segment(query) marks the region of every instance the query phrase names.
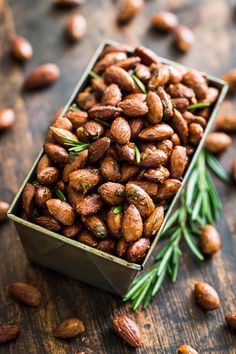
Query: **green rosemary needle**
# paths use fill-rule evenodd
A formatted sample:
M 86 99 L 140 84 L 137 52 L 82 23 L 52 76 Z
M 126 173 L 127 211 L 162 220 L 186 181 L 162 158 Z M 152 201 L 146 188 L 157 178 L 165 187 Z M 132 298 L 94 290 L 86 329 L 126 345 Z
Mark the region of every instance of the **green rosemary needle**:
M 101 79 L 101 77 L 95 73 L 95 72 L 91 70 L 89 73 L 90 76 L 95 79 Z
M 56 195 L 60 200 L 65 201 L 66 201 L 66 198 L 62 191 L 56 188 L 54 188 L 54 191 Z
M 123 210 L 123 206 L 121 205 L 118 206 L 114 208 L 114 211 L 113 209 L 114 214 L 118 214 Z
M 136 75 L 132 74 L 131 76 L 138 87 L 142 93 L 146 94 L 147 92 L 145 86 L 142 82 Z
M 195 109 L 203 108 L 211 106 L 210 105 L 210 103 L 204 102 L 200 103 L 198 103 L 190 105 L 187 107 L 188 110 Z
M 64 136 L 62 138 L 65 142 L 64 146 L 65 145 L 71 147 L 68 150 L 71 152 L 78 153 L 82 151 L 87 149 L 90 145 L 89 143 L 80 142 L 80 141 L 68 138 Z
M 139 150 L 137 146 L 135 144 L 134 148 L 135 152 L 135 158 L 137 163 L 139 164 L 141 160 L 141 155 Z

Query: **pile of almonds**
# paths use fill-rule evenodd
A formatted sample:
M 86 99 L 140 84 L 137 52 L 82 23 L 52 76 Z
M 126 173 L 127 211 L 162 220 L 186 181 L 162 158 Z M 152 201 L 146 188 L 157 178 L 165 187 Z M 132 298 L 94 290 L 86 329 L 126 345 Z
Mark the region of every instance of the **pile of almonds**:
M 74 103 L 62 117 L 57 118 L 47 134 L 44 145 L 44 154 L 38 163 L 34 180 L 26 185 L 23 194 L 24 217 L 41 226 L 100 250 L 126 259 L 131 262 L 139 262 L 143 259 L 163 221 L 164 215 L 164 207 L 181 187 L 181 181 L 190 160 L 203 134 L 211 109 L 201 110 L 188 109 L 189 105 L 205 102 L 213 104 L 218 96 L 218 89 L 208 86 L 207 77 L 199 72 L 162 64 L 155 53 L 144 47 L 138 47 L 132 53 L 123 45 L 107 45 L 101 54 L 83 91 L 78 93 Z

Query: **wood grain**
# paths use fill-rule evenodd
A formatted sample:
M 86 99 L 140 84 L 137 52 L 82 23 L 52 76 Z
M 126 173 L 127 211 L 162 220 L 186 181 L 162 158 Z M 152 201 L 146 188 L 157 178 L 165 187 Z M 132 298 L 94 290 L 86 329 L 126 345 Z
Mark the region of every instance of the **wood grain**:
M 232 1 L 216 0 L 195 1 L 191 0 L 146 1 L 144 11 L 128 26 L 118 27 L 115 21 L 115 1 L 107 0 L 89 0 L 82 8 L 66 11 L 61 11 L 52 6 L 50 0 L 39 1 L 35 0 L 0 0 L 0 85 L 1 89 L 0 106 L 11 106 L 17 111 L 17 121 L 14 127 L 0 136 L 0 198 L 10 201 L 17 190 L 41 147 L 44 135 L 54 111 L 65 103 L 101 39 L 111 38 L 133 45 L 140 43 L 152 48 L 161 55 L 216 75 L 220 75 L 235 64 L 236 52 L 231 49 L 236 47 L 235 24 L 232 15 Z M 1 282 L 0 291 L 0 320 L 5 321 L 18 320 L 21 324 L 21 334 L 17 340 L 0 348 L 0 353 L 59 354 L 78 352 L 118 354 L 123 353 L 174 353 L 180 344 L 187 342 L 201 353 L 236 353 L 236 336 L 229 332 L 224 323 L 224 312 L 236 311 L 236 251 L 236 189 L 232 186 L 224 186 L 217 180 L 217 184 L 223 203 L 223 214 L 218 226 L 222 236 L 223 246 L 221 251 L 212 258 L 200 263 L 191 256 L 185 247 L 181 263 L 181 270 L 177 282 L 174 286 L 167 281 L 149 308 L 145 311 L 140 310 L 134 313 L 130 309 L 128 304 L 122 304 L 121 299 L 59 274 L 28 263 L 18 237 L 13 226 L 7 222 L 0 227 Z M 149 18 L 155 11 L 166 8 L 175 12 L 182 23 L 192 27 L 196 36 L 196 43 L 192 51 L 186 55 L 182 55 L 174 49 L 171 36 L 159 34 L 149 28 Z M 26 94 L 22 92 L 21 85 L 25 73 L 38 64 L 53 61 L 60 66 L 62 73 L 60 80 L 51 88 L 38 93 Z M 139 323 L 143 334 L 143 346 L 135 351 L 126 346 L 111 330 L 111 318 L 118 313 L 126 314 Z M 8 296 L 7 288 L 10 283 L 17 280 L 28 281 L 40 288 L 44 295 L 43 303 L 38 310 L 26 308 L 16 303 Z M 209 314 L 198 309 L 192 295 L 193 283 L 198 279 L 204 280 L 215 286 L 219 292 L 222 304 L 220 309 Z M 77 316 L 84 321 L 86 328 L 85 334 L 68 342 L 54 339 L 50 332 L 62 320 L 71 316 Z M 84 39 L 77 45 L 69 45 L 64 36 L 65 21 L 72 13 L 77 11 L 85 15 L 88 22 L 88 31 Z M 34 49 L 34 56 L 31 62 L 24 66 L 17 64 L 10 58 L 9 51 L 10 41 L 16 32 L 24 35 L 32 42 Z M 221 158 L 223 165 L 229 169 L 235 153 L 236 140 L 233 145 Z M 232 97 L 227 100 L 227 109 L 234 110 L 235 105 Z

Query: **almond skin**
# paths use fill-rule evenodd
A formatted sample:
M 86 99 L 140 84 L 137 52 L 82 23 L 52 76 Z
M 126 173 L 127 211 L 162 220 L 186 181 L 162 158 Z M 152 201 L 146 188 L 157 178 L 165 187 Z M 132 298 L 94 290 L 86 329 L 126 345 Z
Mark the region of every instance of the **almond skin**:
M 75 129 L 84 124 L 88 121 L 88 116 L 87 112 L 82 111 L 78 110 L 79 111 L 69 111 L 65 113 L 65 117 L 69 119 Z
M 199 305 L 205 310 L 213 310 L 219 307 L 220 305 L 220 300 L 218 295 L 214 288 L 204 282 L 200 281 L 195 284 L 195 293 L 196 299 Z
M 29 41 L 25 38 L 21 36 L 16 36 L 12 42 L 12 53 L 14 57 L 18 60 L 23 62 L 31 59 L 33 55 L 33 49 Z
M 151 22 L 153 27 L 161 31 L 165 31 L 164 32 L 172 30 L 178 23 L 178 19 L 177 18 L 173 13 L 166 11 L 160 11 L 152 17 Z
M 166 179 L 163 183 L 163 184 L 159 186 L 159 189 L 157 199 L 168 199 L 175 195 L 181 186 L 182 185 L 180 181 L 176 179 Z
M 107 224 L 109 228 L 112 235 L 117 238 L 121 237 L 121 233 L 123 217 L 123 213 L 121 210 L 120 212 L 116 214 L 114 211 L 115 207 L 113 207 L 108 211 L 107 216 Z
M 31 216 L 32 212 L 33 212 L 34 204 L 35 188 L 32 184 L 28 183 L 27 183 L 25 187 L 22 195 L 22 199 L 23 209 L 27 217 Z
M 52 161 L 57 162 L 59 162 L 66 163 L 69 155 L 67 151 L 62 147 L 58 145 L 49 143 L 46 143 L 44 146 L 44 150 Z
M 159 149 L 154 150 L 154 151 L 148 148 L 142 153 L 141 152 L 141 157 L 140 166 L 146 168 L 154 168 L 159 166 L 163 164 L 167 161 L 167 156 L 164 151 L 163 151 Z
M 163 150 L 166 154 L 168 158 L 171 154 L 173 147 L 173 142 L 171 140 L 167 139 L 163 139 L 163 140 L 157 143 L 156 145 L 157 149 Z
M 103 238 L 107 237 L 108 234 L 108 230 L 105 224 L 101 218 L 99 216 L 95 215 L 90 215 L 92 216 L 83 216 L 81 219 L 82 221 L 88 229 L 88 230 L 92 232 L 93 235 L 99 238 Z
M 141 216 L 145 218 L 152 214 L 155 208 L 155 206 L 152 200 L 148 194 L 140 187 L 134 184 L 131 183 L 126 185 L 125 192 L 126 198 L 129 203 L 134 205 L 138 210 L 140 212 Z
M 152 198 L 156 197 L 156 196 L 158 192 L 158 185 L 155 183 L 149 181 L 141 180 L 130 180 L 127 185 L 132 184 L 133 184 L 140 187 Z
M 98 243 L 98 239 L 91 234 L 87 231 L 83 231 L 79 234 L 78 238 L 78 242 L 79 241 L 91 247 L 96 247 Z
M 131 346 L 133 347 L 137 347 L 141 345 L 141 334 L 139 329 L 135 322 L 126 316 L 122 315 L 119 315 L 114 318 L 112 322 L 112 326 L 117 335 L 120 337 Z
M 9 292 L 12 297 L 18 301 L 28 306 L 34 307 L 38 307 L 41 302 L 42 296 L 41 292 L 35 287 L 29 284 L 21 282 L 14 282 L 16 283 L 12 283 L 9 287 Z
M 99 187 L 98 191 L 103 200 L 109 205 L 118 205 L 123 204 L 125 195 L 125 188 L 122 184 L 118 183 L 110 182 L 108 182 L 103 184 Z
M 57 220 L 50 216 L 36 216 L 38 217 L 34 217 L 33 220 L 36 224 L 47 229 L 51 231 L 60 231 L 61 229 L 61 225 Z
M 225 315 L 225 319 L 228 326 L 230 328 L 235 331 L 236 331 L 236 313 L 229 313 Z
M 150 243 L 149 239 L 145 238 L 142 238 L 132 244 L 127 250 L 126 257 L 129 262 L 138 262 L 142 260 L 145 256 L 147 252 L 150 247 Z
M 83 16 L 79 14 L 71 17 L 69 19 L 66 25 L 66 33 L 68 38 L 72 41 L 78 41 L 85 35 L 87 28 L 87 22 L 84 16 Z
M 136 161 L 135 160 L 135 152 L 134 145 L 133 143 L 129 143 L 127 144 L 122 144 L 124 145 L 118 144 L 116 144 L 115 149 L 116 147 L 117 154 L 120 160 L 132 162 Z
M 73 238 L 77 237 L 77 236 L 81 230 L 81 223 L 80 225 L 77 221 L 76 223 L 72 225 L 66 226 L 63 228 L 62 233 L 63 235 L 69 238 Z
M 232 144 L 232 140 L 231 137 L 224 133 L 218 132 L 211 132 L 207 137 L 205 143 L 205 147 L 208 151 L 216 154 L 220 153 L 224 151 Z
M 60 71 L 57 65 L 56 65 L 52 63 L 48 63 L 39 66 L 32 70 L 27 76 L 24 83 L 24 86 L 26 90 L 34 90 L 43 88 L 48 86 L 52 84 L 58 79 L 60 75 Z
M 134 140 L 137 138 L 143 127 L 144 122 L 142 118 L 141 117 L 137 117 L 129 120 L 129 124 L 131 132 L 131 139 Z
M 127 249 L 129 246 L 129 245 L 125 239 L 123 238 L 122 238 L 118 241 L 117 245 L 116 250 L 118 256 L 120 257 L 124 257 L 126 253 Z
M 162 120 L 163 114 L 163 107 L 162 102 L 160 98 L 155 92 L 151 91 L 149 91 L 147 95 L 147 101 L 148 113 L 147 117 L 150 123 L 153 124 L 158 124 Z
M 98 194 L 95 194 L 88 196 L 82 200 L 77 203 L 76 208 L 76 212 L 81 215 L 87 215 L 94 214 L 100 210 L 103 204 L 103 202 L 101 198 Z
M 197 354 L 199 353 L 190 346 L 186 344 L 181 345 L 177 350 L 177 353 L 180 354 Z
M 66 202 L 64 202 L 59 199 L 51 199 L 47 201 L 46 204 L 50 213 L 52 214 L 54 218 L 64 225 L 71 225 L 74 223 L 75 219 L 75 213 L 71 205 Z
M 125 60 L 127 57 L 126 53 L 125 53 L 122 51 L 116 50 L 118 51 L 111 52 L 104 55 L 102 59 L 97 62 L 94 67 L 93 70 L 95 73 L 99 73 L 103 72 L 109 67 L 113 65 L 114 65 L 120 61 Z
M 144 140 L 151 141 L 156 141 L 166 139 L 170 137 L 171 137 L 174 132 L 172 128 L 169 125 L 165 124 L 157 124 L 149 128 L 145 128 L 144 131 L 143 129 L 139 135 L 139 138 Z
M 235 132 L 236 130 L 236 114 L 231 114 L 233 115 L 224 115 L 217 117 L 216 122 L 216 128 L 223 131 L 228 132 Z
M 50 130 L 52 133 L 55 140 L 60 144 L 64 145 L 69 142 L 64 139 L 65 138 L 72 140 L 78 141 L 77 137 L 74 134 L 67 130 L 62 128 L 52 127 L 51 126 Z
M 54 337 L 62 339 L 68 339 L 73 338 L 77 336 L 85 331 L 85 328 L 83 323 L 80 319 L 76 318 L 69 318 L 65 320 L 53 331 L 53 333 Z
M 189 142 L 193 144 L 194 145 L 198 145 L 202 137 L 204 132 L 203 128 L 200 124 L 196 123 L 191 123 L 189 126 Z
M 148 66 L 154 63 L 159 63 L 159 59 L 157 55 L 151 50 L 145 47 L 141 46 L 135 48 L 134 56 L 135 55 L 141 58 L 143 63 Z
M 53 124 L 53 127 L 60 128 L 70 131 L 74 130 L 73 129 L 73 125 L 72 123 L 68 118 L 64 117 L 58 117 Z
M 57 168 L 53 167 L 49 167 L 40 171 L 37 175 L 38 181 L 44 185 L 51 185 L 53 184 L 57 181 L 59 176 L 59 172 Z
M 171 178 L 178 179 L 180 179 L 182 176 L 185 170 L 188 160 L 186 150 L 186 148 L 182 146 L 175 146 L 172 151 L 169 162 L 170 164 L 170 172 Z
M 46 154 L 42 156 L 39 161 L 37 165 L 36 172 L 36 174 L 38 174 L 43 170 L 48 167 L 52 166 L 52 163 L 47 155 Z
M 183 80 L 184 84 L 193 89 L 197 98 L 201 100 L 205 99 L 207 95 L 208 91 L 208 87 L 207 82 L 205 78 L 201 73 L 196 70 L 188 70 L 183 77 Z
M 121 174 L 119 165 L 116 160 L 113 156 L 108 155 L 103 158 L 100 168 L 101 172 L 101 173 L 104 179 L 111 182 L 116 182 L 120 180 Z
M 208 224 L 206 225 L 205 225 L 201 232 L 200 239 L 200 241 L 201 249 L 204 254 L 211 255 L 215 253 L 220 249 L 221 245 L 221 238 L 219 233 L 214 226 Z
M 119 102 L 120 102 L 122 98 L 122 94 L 118 85 L 114 84 L 110 84 L 105 90 L 102 99 L 102 103 L 106 105 L 117 106 Z
M 140 63 L 141 59 L 138 57 L 132 57 L 125 59 L 121 61 L 120 61 L 117 63 L 115 65 L 124 69 L 127 71 L 128 71 L 133 68 L 139 63 Z
M 88 159 L 90 163 L 93 163 L 97 161 L 102 158 L 110 146 L 110 139 L 106 137 L 104 137 L 102 138 L 97 140 L 91 144 L 88 150 Z
M 35 194 L 35 201 L 38 206 L 41 207 L 45 206 L 47 200 L 52 199 L 53 195 L 53 194 L 50 188 L 46 187 L 47 186 L 44 186 L 37 188 Z
M 6 220 L 7 216 L 7 212 L 9 208 L 9 204 L 6 202 L 0 200 L 0 223 Z
M 120 117 L 117 117 L 113 122 L 111 126 L 111 133 L 117 143 L 122 144 L 127 144 L 129 141 L 131 137 L 131 131 L 130 127 L 128 123 L 124 118 Z
M 174 110 L 174 114 L 172 120 L 172 125 L 175 131 L 178 135 L 180 138 L 182 143 L 185 144 L 187 143 L 188 136 L 189 132 L 188 125 L 187 123 L 180 112 L 175 109 Z
M 15 122 L 15 114 L 13 110 L 9 108 L 5 108 L 0 110 L 0 131 L 3 130 L 7 129 L 13 126 Z
M 73 160 L 69 160 L 71 161 L 65 165 L 63 171 L 63 178 L 62 176 L 63 182 L 67 183 L 68 182 L 70 173 L 71 173 L 79 169 L 83 168 L 87 160 L 88 156 L 88 150 L 84 150 L 77 154 L 76 155 Z
M 177 47 L 180 51 L 185 52 L 189 51 L 192 47 L 195 41 L 194 34 L 188 27 L 179 25 L 175 27 L 174 32 L 175 42 Z
M 76 191 L 86 193 L 92 188 L 100 182 L 100 178 L 99 171 L 96 169 L 80 169 L 70 173 L 69 178 L 69 185 L 75 189 Z
M 144 175 L 144 176 L 146 179 L 154 182 L 157 183 L 159 182 L 162 183 L 170 176 L 170 173 L 168 169 L 162 166 L 159 167 L 155 169 L 149 169 L 145 170 Z
M 94 139 L 98 139 L 104 132 L 104 127 L 99 123 L 95 121 L 90 120 L 89 122 L 85 123 L 84 127 L 88 134 L 89 134 L 90 138 Z
M 130 205 L 126 210 L 124 214 L 122 229 L 123 236 L 126 241 L 129 242 L 133 242 L 141 238 L 143 230 L 143 225 L 141 216 L 138 210 L 134 205 Z
M 126 72 L 124 69 L 114 66 L 112 66 L 107 68 L 104 75 L 104 79 L 107 84 L 111 84 L 113 83 L 118 85 L 121 89 L 131 93 L 136 91 L 136 86 L 132 78 L 129 74 L 130 73 Z
M 1 322 L 0 323 L 0 343 L 4 343 L 15 339 L 18 335 L 20 331 L 20 327 L 19 324 L 16 323 L 12 324 L 5 324 Z
M 119 103 L 119 106 L 122 110 L 125 115 L 130 117 L 134 117 L 146 115 L 148 112 L 148 108 L 145 102 L 143 102 L 140 100 L 129 98 L 124 100 Z
M 114 106 L 105 106 L 99 105 L 101 106 L 96 106 L 90 109 L 88 112 L 89 117 L 93 119 L 100 118 L 98 119 L 108 120 L 112 118 L 114 118 L 120 115 L 122 111 L 122 109 L 118 107 Z
M 159 86 L 157 89 L 157 93 L 161 100 L 162 100 L 163 106 L 163 117 L 167 119 L 170 119 L 173 115 L 173 107 L 171 99 L 167 92 L 165 91 L 163 87 Z
M 164 209 L 161 205 L 160 207 L 157 207 L 154 211 L 144 222 L 144 236 L 147 237 L 151 237 L 155 235 L 161 226 L 163 222 L 164 218 Z
M 141 10 L 143 6 L 143 0 L 120 0 L 118 8 L 117 20 L 120 22 L 125 23 L 123 22 L 128 22 L 134 18 Z
M 138 173 L 140 169 L 139 167 L 135 165 L 131 165 L 124 163 L 121 167 L 121 177 L 120 181 L 122 182 L 126 182 L 130 179 L 134 178 Z
M 116 244 L 115 240 L 111 239 L 107 239 L 100 241 L 98 244 L 97 249 L 104 252 L 111 254 L 113 254 L 115 250 Z

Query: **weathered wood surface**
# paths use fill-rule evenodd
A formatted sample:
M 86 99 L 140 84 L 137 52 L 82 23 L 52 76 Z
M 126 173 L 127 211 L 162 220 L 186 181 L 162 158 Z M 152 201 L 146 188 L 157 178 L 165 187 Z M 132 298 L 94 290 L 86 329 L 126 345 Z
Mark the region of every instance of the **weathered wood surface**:
M 49 0 L 40 1 L 34 0 L 0 0 L 0 107 L 10 105 L 17 111 L 17 123 L 12 129 L 0 135 L 0 199 L 11 201 L 41 147 L 44 135 L 54 111 L 66 102 L 72 90 L 101 39 L 110 38 L 134 45 L 140 43 L 152 48 L 161 55 L 216 75 L 220 74 L 235 65 L 236 57 L 235 21 L 232 8 L 233 1 L 219 0 L 192 1 L 190 0 L 146 1 L 144 11 L 130 25 L 120 28 L 115 24 L 115 0 L 87 0 L 86 5 L 77 10 L 61 11 L 55 9 Z M 222 250 L 213 258 L 200 263 L 190 256 L 187 249 L 181 261 L 181 270 L 177 282 L 174 286 L 167 281 L 147 311 L 140 310 L 133 314 L 128 304 L 122 304 L 120 298 L 106 293 L 56 273 L 28 263 L 18 237 L 13 226 L 8 222 L 0 227 L 0 257 L 1 261 L 0 294 L 0 318 L 4 321 L 18 320 L 21 324 L 21 334 L 17 340 L 0 348 L 0 353 L 58 354 L 78 352 L 119 354 L 124 353 L 175 353 L 176 347 L 185 342 L 189 343 L 201 353 L 236 353 L 236 336 L 227 330 L 224 323 L 224 312 L 236 311 L 236 198 L 236 189 L 217 183 L 224 207 L 222 218 L 219 223 L 223 244 Z M 179 17 L 181 22 L 188 25 L 195 31 L 196 43 L 193 50 L 188 55 L 181 55 L 173 49 L 171 37 L 158 34 L 149 29 L 149 18 L 154 11 L 165 8 L 172 9 Z M 62 73 L 61 79 L 51 88 L 38 93 L 22 94 L 21 85 L 24 74 L 36 65 L 48 61 L 56 62 L 60 66 Z M 110 323 L 113 316 L 118 313 L 128 314 L 139 323 L 143 334 L 143 346 L 136 351 L 129 348 L 113 334 Z M 7 285 L 16 280 L 28 281 L 36 285 L 43 291 L 44 297 L 43 303 L 37 311 L 19 305 L 9 298 L 7 291 Z M 196 306 L 192 294 L 193 282 L 198 278 L 213 284 L 220 293 L 222 304 L 220 309 L 209 314 L 204 313 Z M 53 339 L 51 329 L 63 319 L 71 316 L 77 316 L 85 321 L 86 335 L 67 342 Z M 69 45 L 62 34 L 67 17 L 73 12 L 80 11 L 88 18 L 88 32 L 79 45 Z M 34 58 L 25 66 L 18 65 L 9 58 L 9 41 L 15 32 L 25 35 L 34 45 Z M 222 158 L 222 162 L 228 169 L 235 154 L 236 140 L 233 145 Z M 233 110 L 232 98 L 226 102 L 227 109 Z

